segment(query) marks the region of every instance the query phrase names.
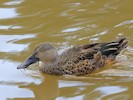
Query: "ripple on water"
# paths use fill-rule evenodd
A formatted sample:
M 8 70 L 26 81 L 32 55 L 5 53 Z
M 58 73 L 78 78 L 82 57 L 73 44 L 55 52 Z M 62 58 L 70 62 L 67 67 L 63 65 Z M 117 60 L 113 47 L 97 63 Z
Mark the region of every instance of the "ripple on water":
M 37 35 L 31 34 L 28 34 L 24 35 L 0 35 L 0 41 L 1 39 L 0 47 L 2 47 L 0 50 L 0 52 L 18 52 L 22 51 L 29 46 L 29 43 L 25 44 L 19 44 L 15 43 L 16 41 L 29 38 L 33 38 Z
M 117 93 L 121 93 L 126 91 L 129 89 L 127 87 L 117 86 L 102 86 L 104 87 L 100 87 L 95 89 L 91 92 L 89 93 L 90 94 L 85 97 L 88 98 L 88 97 L 91 98 L 98 100 L 101 100 L 107 96 L 112 95 Z
M 1 16 L 0 16 L 0 20 L 3 19 L 15 18 L 16 17 L 19 15 L 16 11 L 16 8 L 0 8 L 0 15 L 3 15 Z
M 15 29 L 21 29 L 22 27 L 23 26 L 19 26 L 9 25 L 0 25 L 0 30 L 4 30 Z
M 28 98 L 26 97 L 31 98 L 35 97 L 34 96 L 33 92 L 31 90 L 19 88 L 18 86 L 14 86 L 4 85 L 5 86 L 1 85 L 0 84 L 0 89 L 3 91 L 0 91 L 0 95 L 1 93 L 2 95 L 0 98 L 2 100 L 7 100 L 8 97 L 8 99 L 11 98 L 9 99 L 16 98 Z
M 14 0 L 4 3 L 4 5 L 10 5 L 8 6 L 13 5 L 17 5 L 22 3 L 23 2 L 25 1 L 23 0 Z
M 128 21 L 124 21 L 114 26 L 114 27 L 118 27 L 130 24 L 133 24 L 133 20 L 126 20 Z

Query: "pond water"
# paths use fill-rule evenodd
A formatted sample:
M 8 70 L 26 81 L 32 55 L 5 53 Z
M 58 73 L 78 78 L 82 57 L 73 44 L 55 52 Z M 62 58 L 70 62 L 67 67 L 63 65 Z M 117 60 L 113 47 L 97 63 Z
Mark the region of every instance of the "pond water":
M 1 0 L 0 3 L 0 100 L 132 100 L 133 96 L 133 41 L 133 0 L 76 0 L 36 0 Z M 23 62 L 32 52 L 35 46 L 40 43 L 44 42 L 48 42 L 54 45 L 60 52 L 65 49 L 71 46 L 79 44 L 83 44 L 95 42 L 102 42 L 111 41 L 120 35 L 126 36 L 129 42 L 129 46 L 117 57 L 116 63 L 104 67 L 104 68 L 89 75 L 80 77 L 72 76 L 64 75 L 66 76 L 54 76 L 41 73 L 38 69 L 38 64 L 36 64 L 27 69 L 23 70 L 17 70 L 17 66 Z

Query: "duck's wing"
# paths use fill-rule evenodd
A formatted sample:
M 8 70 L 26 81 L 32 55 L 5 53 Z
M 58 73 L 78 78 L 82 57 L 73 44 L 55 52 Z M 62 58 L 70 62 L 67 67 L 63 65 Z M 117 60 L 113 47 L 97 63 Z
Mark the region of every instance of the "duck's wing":
M 64 63 L 70 61 L 77 63 L 83 60 L 89 59 L 93 59 L 94 55 L 95 54 L 99 52 L 100 52 L 103 57 L 110 57 L 113 61 L 117 55 L 125 48 L 126 48 L 128 43 L 125 37 L 121 37 L 114 41 L 105 43 L 95 43 L 83 45 L 76 46 L 70 49 L 69 49 L 61 54 L 60 57 L 61 60 L 65 60 L 63 61 Z
M 85 74 L 92 72 L 94 69 L 98 69 L 102 67 L 106 64 L 108 59 L 112 61 L 116 59 L 115 58 L 120 52 L 122 50 L 127 47 L 128 42 L 127 42 L 126 38 L 122 37 L 112 42 L 104 43 L 97 43 L 82 45 L 76 46 L 64 52 L 60 57 L 59 65 L 64 69 L 66 69 L 65 73 L 66 72 L 68 71 L 68 74 L 82 75 Z
M 114 60 L 117 55 L 124 49 L 128 46 L 128 42 L 125 37 L 121 37 L 111 42 L 103 43 L 97 43 L 88 45 L 84 45 L 83 48 L 87 49 L 90 48 L 90 52 L 91 50 L 93 54 L 94 52 L 94 54 L 98 52 L 101 52 L 101 55 L 110 59 Z
M 116 56 L 124 49 L 128 46 L 128 42 L 125 37 L 121 37 L 116 40 L 115 41 L 106 43 L 102 43 L 100 47 L 101 47 L 100 51 L 102 55 L 104 55 L 108 57 L 111 56 Z

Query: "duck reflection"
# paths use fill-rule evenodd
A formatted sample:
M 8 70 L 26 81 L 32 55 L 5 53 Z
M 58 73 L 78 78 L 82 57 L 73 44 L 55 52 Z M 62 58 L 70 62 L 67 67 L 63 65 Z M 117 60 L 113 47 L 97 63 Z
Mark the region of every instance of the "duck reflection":
M 52 76 L 48 75 L 45 75 L 45 77 L 41 84 L 38 85 L 36 84 L 31 83 L 31 84 L 19 86 L 21 88 L 26 88 L 32 91 L 33 91 L 34 95 L 34 99 L 37 100 L 55 100 L 55 99 L 57 96 L 59 91 L 58 84 L 58 79 L 59 77 Z M 26 99 L 25 97 L 24 100 Z M 29 100 L 28 97 L 27 99 Z M 20 99 L 22 100 L 22 98 Z
M 61 100 L 68 99 L 73 100 L 78 99 L 82 100 L 94 99 L 101 99 L 107 96 L 118 93 L 122 93 L 128 90 L 127 89 L 127 88 L 122 86 L 118 86 L 118 80 L 114 80 L 114 82 L 112 82 L 112 79 L 107 79 L 105 80 L 101 78 L 101 79 L 96 78 L 92 77 L 69 77 L 59 76 L 43 75 L 44 77 L 44 79 L 41 84 L 37 85 L 32 83 L 27 85 L 22 85 L 18 87 L 21 88 L 25 88 L 31 90 L 33 92 L 34 96 L 33 98 L 17 98 L 17 100 L 34 100 L 32 99 L 39 100 Z M 109 84 L 107 83 L 112 84 L 112 86 L 106 85 Z M 126 83 L 122 84 L 125 85 Z M 124 82 L 120 83 L 121 84 Z M 125 96 L 127 96 L 126 94 Z
M 88 78 L 82 77 L 74 77 L 70 76 L 72 77 L 57 76 L 47 75 L 42 75 L 44 76 L 44 80 L 39 85 L 35 84 L 32 83 L 27 85 L 22 85 L 18 87 L 21 88 L 25 88 L 31 90 L 33 92 L 34 96 L 33 98 L 17 98 L 17 100 L 21 99 L 22 100 L 29 100 L 34 98 L 36 100 L 53 100 L 57 99 L 56 100 L 65 98 L 69 98 L 78 96 L 86 94 L 93 90 L 95 87 L 93 83 L 88 83 Z M 83 81 L 84 79 L 84 83 Z M 90 87 L 91 86 L 93 87 Z

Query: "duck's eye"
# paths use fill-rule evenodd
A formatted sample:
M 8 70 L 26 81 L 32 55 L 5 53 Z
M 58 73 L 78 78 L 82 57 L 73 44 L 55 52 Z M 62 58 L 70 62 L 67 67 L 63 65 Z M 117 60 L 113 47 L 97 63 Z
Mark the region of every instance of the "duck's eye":
M 46 49 L 43 49 L 43 51 L 46 51 Z

